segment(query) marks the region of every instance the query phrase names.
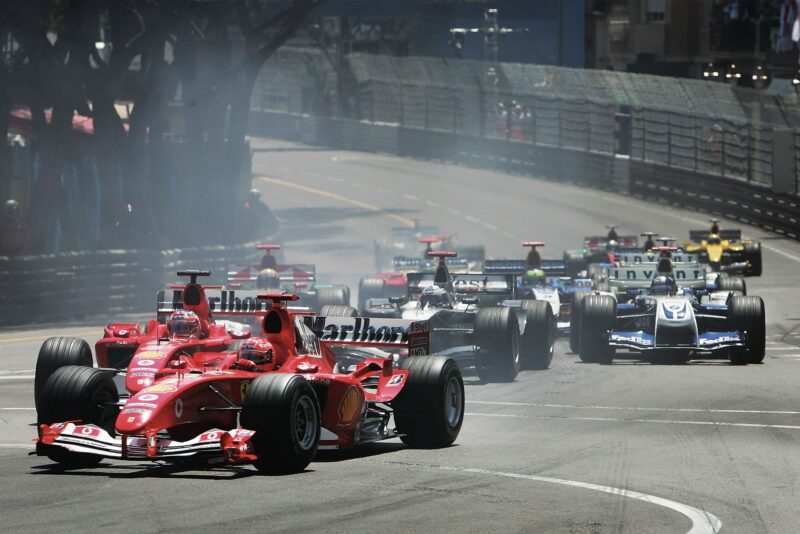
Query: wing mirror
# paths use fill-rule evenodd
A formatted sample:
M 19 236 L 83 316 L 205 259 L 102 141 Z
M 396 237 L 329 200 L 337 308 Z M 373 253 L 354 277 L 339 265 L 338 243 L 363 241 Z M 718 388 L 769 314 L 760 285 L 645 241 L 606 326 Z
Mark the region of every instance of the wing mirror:
M 477 305 L 480 301 L 481 300 L 477 297 L 474 296 L 470 297 L 464 297 L 460 299 L 463 304 L 472 305 Z

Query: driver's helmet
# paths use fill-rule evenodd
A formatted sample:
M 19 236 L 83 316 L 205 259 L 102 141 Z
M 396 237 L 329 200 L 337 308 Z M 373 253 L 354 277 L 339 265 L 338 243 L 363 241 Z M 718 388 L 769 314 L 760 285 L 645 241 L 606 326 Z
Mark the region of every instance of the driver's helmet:
M 420 297 L 420 306 L 424 308 L 427 307 L 450 307 L 450 301 L 449 296 L 446 290 L 439 286 L 434 285 L 424 288 Z
M 245 340 L 241 345 L 238 351 L 239 359 L 249 360 L 258 365 L 273 363 L 273 348 L 271 343 L 265 338 L 256 337 Z
M 541 269 L 533 269 L 527 271 L 524 275 L 522 281 L 522 285 L 526 287 L 540 287 L 546 284 L 546 277 L 545 272 Z
M 717 245 L 721 244 L 721 239 L 719 235 L 713 234 L 708 237 L 707 243 L 711 245 Z
M 653 280 L 650 292 L 654 295 L 672 296 L 677 294 L 677 285 L 673 277 L 667 276 L 656 276 Z
M 199 338 L 201 330 L 200 320 L 195 312 L 183 308 L 172 313 L 167 323 L 167 326 L 170 337 L 175 338 Z
M 260 270 L 258 275 L 257 284 L 258 289 L 277 289 L 280 285 L 280 278 L 276 270 L 268 268 Z
M 618 246 L 618 242 L 614 239 L 610 239 L 607 243 L 606 245 L 606 249 L 609 253 L 610 252 L 614 251 L 617 247 Z

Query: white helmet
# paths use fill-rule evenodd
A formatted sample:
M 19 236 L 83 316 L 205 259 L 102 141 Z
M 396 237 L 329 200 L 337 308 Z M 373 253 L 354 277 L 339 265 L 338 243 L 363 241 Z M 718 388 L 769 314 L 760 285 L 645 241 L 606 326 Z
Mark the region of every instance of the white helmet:
M 424 288 L 420 297 L 420 306 L 424 308 L 427 307 L 451 307 L 449 295 L 445 289 L 437 285 L 433 285 Z

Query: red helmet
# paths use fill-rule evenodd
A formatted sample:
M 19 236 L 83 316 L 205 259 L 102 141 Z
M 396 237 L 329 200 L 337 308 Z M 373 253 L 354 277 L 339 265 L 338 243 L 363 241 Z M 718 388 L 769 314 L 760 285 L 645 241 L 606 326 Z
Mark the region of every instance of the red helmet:
M 258 365 L 273 363 L 273 351 L 272 344 L 264 338 L 259 337 L 246 339 L 241 345 L 238 352 L 239 358 L 251 361 Z
M 167 323 L 168 331 L 171 337 L 183 337 L 187 338 L 192 337 L 199 338 L 201 331 L 200 321 L 197 315 L 192 311 L 184 309 L 180 309 L 172 313 Z

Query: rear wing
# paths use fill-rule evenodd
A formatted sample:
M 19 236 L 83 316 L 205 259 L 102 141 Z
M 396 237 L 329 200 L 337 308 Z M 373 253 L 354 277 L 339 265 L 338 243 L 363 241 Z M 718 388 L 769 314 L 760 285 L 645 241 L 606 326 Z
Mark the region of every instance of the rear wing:
M 394 256 L 392 264 L 395 270 L 409 270 L 413 269 L 420 270 L 435 270 L 436 264 L 433 260 L 416 257 L 400 256 Z M 455 269 L 467 269 L 469 265 L 467 258 L 453 257 L 446 257 L 445 264 L 449 267 Z
M 319 339 L 320 343 L 337 346 L 344 345 L 370 346 L 388 349 L 398 349 L 407 348 L 410 356 L 427 355 L 429 344 L 429 324 L 427 320 L 382 319 L 355 317 L 302 316 L 306 326 L 311 329 Z
M 264 290 L 239 290 L 210 288 L 206 286 L 204 290 L 207 298 L 211 314 L 215 316 L 250 316 L 263 315 L 270 307 L 270 302 L 258 299 L 258 294 L 263 294 Z M 157 312 L 160 322 L 174 311 L 183 308 L 182 297 L 183 288 L 167 288 L 159 291 L 157 295 Z
M 659 273 L 655 264 L 645 264 L 610 268 L 608 272 L 609 283 L 612 287 L 625 288 L 646 288 Z M 678 266 L 674 268 L 672 275 L 678 285 L 682 287 L 699 288 L 705 287 L 706 281 L 706 269 L 698 264 L 692 264 L 687 266 Z
M 661 258 L 660 253 L 626 253 L 614 253 L 614 259 L 624 265 L 647 264 L 656 264 Z M 697 263 L 699 259 L 699 254 L 676 253 L 672 253 L 670 257 L 673 263 Z
M 469 246 L 460 246 L 456 247 L 459 259 L 463 259 L 468 262 L 481 262 L 485 261 L 485 247 L 481 245 L 473 245 Z
M 720 231 L 719 235 L 722 240 L 735 241 L 741 241 L 741 229 L 724 229 Z M 705 239 L 710 235 L 710 231 L 706 229 L 702 230 L 690 230 L 689 233 L 691 242 L 699 242 Z
M 480 274 L 470 273 L 451 273 L 451 280 L 456 293 L 462 295 L 479 295 L 506 296 L 510 298 L 514 289 L 514 276 L 509 274 L 494 274 L 484 273 Z M 417 295 L 426 287 L 434 285 L 435 273 L 409 273 L 407 277 L 409 298 Z
M 509 274 L 519 276 L 523 275 L 526 271 L 526 264 L 525 260 L 486 260 L 484 263 L 484 272 L 488 274 Z M 566 276 L 567 272 L 566 264 L 563 260 L 543 259 L 541 262 L 541 268 L 545 273 L 545 275 L 551 277 Z
M 584 247 L 594 249 L 604 247 L 608 244 L 609 240 L 607 235 L 601 236 L 586 236 L 584 239 Z M 619 235 L 616 241 L 619 247 L 626 247 L 633 248 L 639 246 L 638 240 L 638 236 L 632 235 Z

